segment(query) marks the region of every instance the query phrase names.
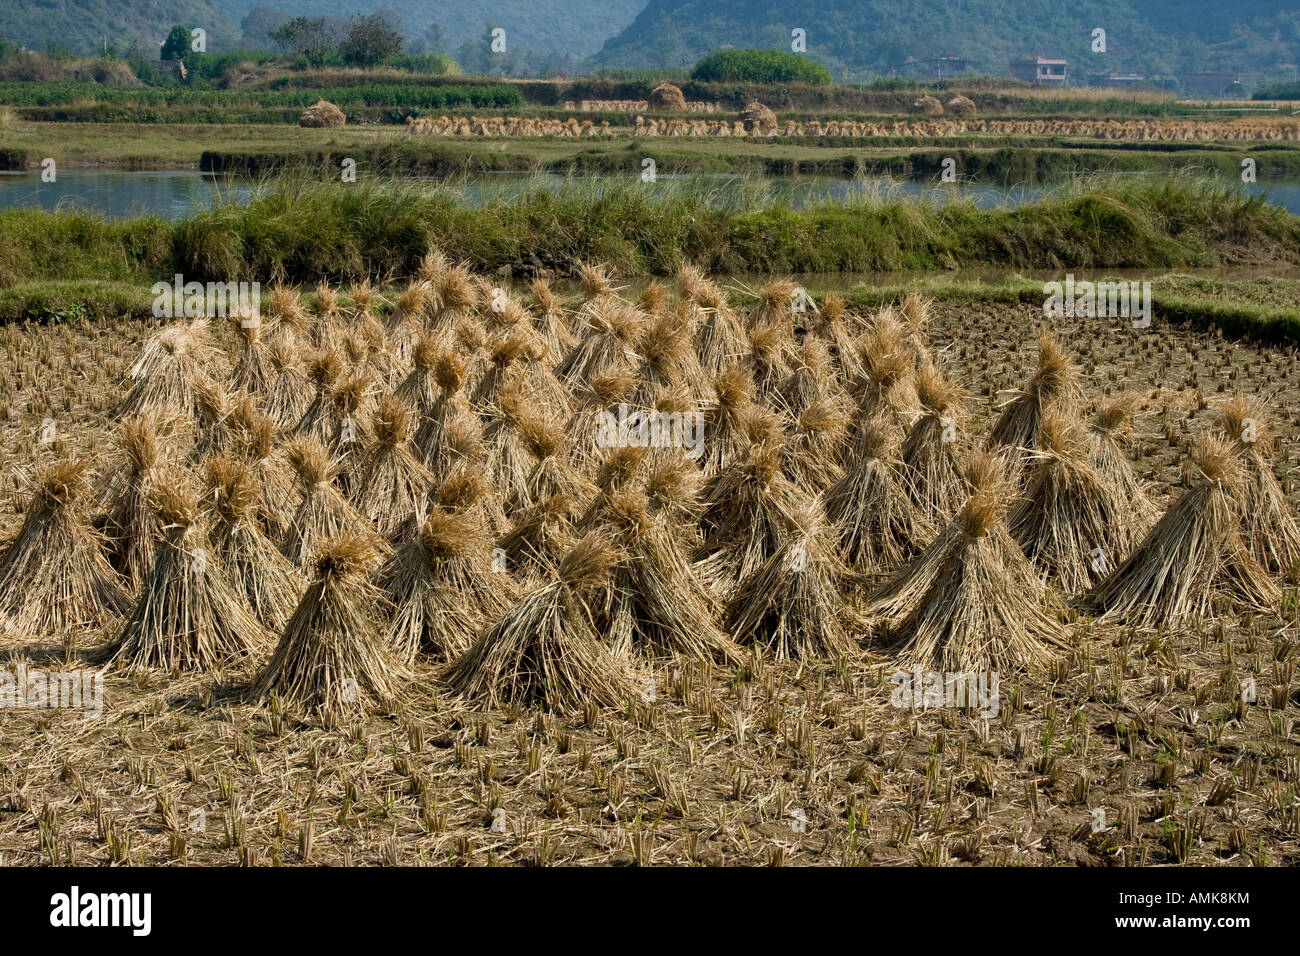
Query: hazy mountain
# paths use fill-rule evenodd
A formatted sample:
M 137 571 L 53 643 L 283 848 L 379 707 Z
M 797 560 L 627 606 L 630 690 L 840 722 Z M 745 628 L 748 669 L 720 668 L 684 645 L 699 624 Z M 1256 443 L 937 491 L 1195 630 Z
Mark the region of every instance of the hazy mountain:
M 592 58 L 597 64 L 686 67 L 711 50 L 724 46 L 789 49 L 794 28 L 806 30 L 807 53 L 830 65 L 839 79 L 845 73 L 887 73 L 909 62 L 949 55 L 964 57 L 976 71 L 1006 74 L 1010 59 L 1042 52 L 1067 56 L 1074 76 L 1118 68 L 1152 75 L 1179 71 L 1225 69 L 1274 75 L 1293 72 L 1300 57 L 1300 6 L 1293 0 L 1259 0 L 1250 4 L 1219 0 L 1017 0 L 804 0 L 794 3 L 771 0 L 732 0 L 722 3 L 699 0 L 651 0 L 632 23 Z M 1091 51 L 1094 27 L 1106 30 L 1106 53 Z
M 82 55 L 102 50 L 104 41 L 122 53 L 135 44 L 146 49 L 159 49 L 173 23 L 180 23 L 206 30 L 208 49 L 227 48 L 239 38 L 237 23 L 218 0 L 0 0 L 0 32 L 9 40 L 36 50 L 59 47 Z
M 523 48 L 542 49 L 584 57 L 599 50 L 606 41 L 629 25 L 647 0 L 426 0 L 249 0 L 218 0 L 237 24 L 255 7 L 270 7 L 292 15 L 349 17 L 387 9 L 397 14 L 407 35 L 424 41 L 430 24 L 440 26 L 445 48 L 440 52 L 453 52 L 466 41 L 483 35 L 487 22 L 506 30 L 507 43 Z

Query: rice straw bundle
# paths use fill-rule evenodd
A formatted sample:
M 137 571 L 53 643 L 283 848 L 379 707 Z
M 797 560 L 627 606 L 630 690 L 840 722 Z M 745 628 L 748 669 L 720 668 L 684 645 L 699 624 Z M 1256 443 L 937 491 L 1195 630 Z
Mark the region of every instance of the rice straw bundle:
M 228 451 L 233 441 L 231 417 L 235 408 L 235 400 L 220 383 L 214 380 L 202 380 L 195 383 L 194 388 L 199 434 L 194 456 L 200 459 L 212 454 Z
M 1237 395 L 1228 399 L 1217 408 L 1217 423 L 1222 432 L 1234 443 L 1245 470 L 1245 481 L 1241 490 L 1240 509 L 1242 535 L 1253 556 L 1267 570 L 1293 579 L 1300 575 L 1300 528 L 1273 469 L 1272 460 L 1276 445 L 1266 403 L 1259 398 Z
M 767 323 L 753 327 L 749 332 L 750 350 L 750 366 L 753 372 L 755 394 L 759 401 L 772 405 L 779 403 L 780 387 L 790 376 L 797 356 L 792 338 L 782 326 L 776 323 Z
M 200 524 L 200 511 L 191 494 L 176 483 L 168 483 L 159 489 L 154 499 L 165 533 L 155 553 L 153 565 L 131 613 L 116 638 L 95 651 L 95 656 L 131 671 L 155 668 L 170 672 L 180 670 L 216 670 L 248 661 L 270 638 L 243 598 L 233 589 Z
M 703 505 L 701 499 L 704 477 L 697 465 L 685 456 L 657 458 L 648 465 L 643 484 L 652 514 L 662 518 L 665 524 L 693 549 L 700 541 L 698 522 Z
M 747 369 L 734 366 L 724 370 L 714 381 L 715 400 L 704 407 L 705 450 L 699 461 L 702 471 L 709 476 L 716 476 L 748 454 L 753 438 L 753 413 L 756 409 L 753 394 L 752 377 Z
M 637 376 L 638 385 L 631 401 L 644 406 L 650 403 L 654 395 L 665 389 L 703 382 L 703 373 L 691 343 L 689 328 L 682 316 L 666 311 L 655 312 L 638 342 L 637 349 L 643 360 Z
M 685 266 L 679 271 L 678 278 L 694 332 L 694 346 L 701 366 L 709 381 L 717 378 L 725 369 L 747 364 L 750 350 L 748 334 L 742 320 L 728 304 L 725 293 L 692 266 Z
M 417 279 L 406 286 L 397 296 L 392 308 L 386 317 L 385 330 L 388 339 L 396 349 L 399 356 L 406 358 L 411 348 L 421 335 L 426 309 L 434 297 L 434 289 L 428 281 Z
M 725 616 L 727 629 L 737 644 L 764 644 L 777 659 L 850 658 L 858 656 L 858 649 L 849 628 L 860 629 L 863 623 L 849 610 L 841 595 L 848 573 L 835 554 L 819 503 L 797 509 L 780 545 L 756 570 L 742 580 L 728 603 Z
M 294 567 L 264 532 L 256 517 L 263 495 L 254 473 L 246 464 L 231 456 L 217 455 L 204 462 L 205 501 L 212 517 L 210 537 L 213 550 L 235 591 L 266 627 L 278 631 L 293 611 L 302 589 Z
M 379 574 L 379 585 L 394 611 L 385 632 L 388 647 L 401 659 L 412 662 L 421 650 L 444 660 L 454 660 L 468 649 L 477 633 L 505 613 L 516 596 L 513 581 L 503 568 L 495 570 L 490 554 L 491 541 L 482 525 L 465 512 L 450 512 L 434 506 L 424 518 L 418 533 L 393 552 Z
M 841 379 L 846 382 L 857 381 L 865 374 L 855 341 L 848 327 L 850 316 L 846 303 L 840 296 L 828 295 L 823 298 L 820 312 L 811 324 L 811 330 L 827 348 L 833 363 L 839 370 Z
M 754 445 L 745 460 L 728 466 L 708 491 L 700 521 L 705 540 L 694 557 L 704 579 L 717 594 L 729 595 L 739 581 L 750 577 L 780 546 L 804 496 L 782 473 L 780 449 L 767 445 Z
M 352 486 L 352 503 L 362 517 L 374 523 L 380 534 L 388 538 L 411 516 L 423 513 L 426 497 L 433 483 L 433 476 L 417 459 L 410 446 L 413 416 L 404 402 L 391 396 L 385 396 L 379 402 L 372 421 L 373 440 L 359 469 L 359 477 Z
M 500 403 L 489 410 L 490 416 L 483 430 L 483 440 L 486 451 L 485 466 L 487 471 L 494 476 L 503 495 L 508 502 L 524 500 L 528 476 L 533 469 L 534 459 L 523 440 L 523 426 L 533 416 L 525 396 L 511 382 L 502 395 Z
M 1124 433 L 1131 428 L 1131 417 L 1136 402 L 1131 393 L 1100 405 L 1090 429 L 1090 435 L 1093 440 L 1090 452 L 1091 463 L 1104 480 L 1115 489 L 1115 493 L 1120 499 L 1128 502 L 1131 522 L 1139 538 L 1155 520 L 1156 509 L 1134 471 L 1122 444 Z
M 599 535 L 589 535 L 578 541 L 560 564 L 554 578 L 534 588 L 477 639 L 472 647 L 448 669 L 447 680 L 452 690 L 464 698 L 483 701 L 489 706 L 527 706 L 538 704 L 548 709 L 572 708 L 588 702 L 610 706 L 622 705 L 640 687 L 626 660 L 615 656 L 603 645 L 593 625 L 592 610 L 583 596 L 604 583 L 620 555 Z
M 915 375 L 915 390 L 920 410 L 903 443 L 900 454 L 905 485 L 919 512 L 936 525 L 945 524 L 961 507 L 970 492 L 958 456 L 960 429 L 965 420 L 962 407 L 964 391 L 932 365 L 926 364 Z
M 275 423 L 267 416 L 258 411 L 251 399 L 246 396 L 236 406 L 232 415 L 235 431 L 234 449 L 236 454 L 252 471 L 260 496 L 257 513 L 263 529 L 269 538 L 280 540 L 297 504 L 293 475 L 279 454 L 275 439 Z
M 426 327 L 427 331 L 442 334 L 454 331 L 460 322 L 469 316 L 477 301 L 477 295 L 472 276 L 467 267 L 462 264 L 445 267 L 440 277 L 433 282 L 434 293 L 437 309 Z
M 876 316 L 872 326 L 859 338 L 856 351 L 863 372 L 861 379 L 855 381 L 853 390 L 858 403 L 858 416 L 861 421 L 878 412 L 884 413 L 894 429 L 901 435 L 909 429 L 919 404 L 915 389 L 914 364 L 905 327 L 888 312 Z
M 819 339 L 809 337 L 801 353 L 795 356 L 792 372 L 777 388 L 775 408 L 792 419 L 796 419 L 814 403 L 830 401 L 848 415 L 853 408 L 853 403 L 837 380 L 837 373 L 827 345 Z
M 307 342 L 310 319 L 297 290 L 276 283 L 268 292 L 265 312 L 271 324 L 266 339 L 270 348 L 282 347 L 295 355 Z
M 472 409 L 462 390 L 466 375 L 465 360 L 449 346 L 439 345 L 432 357 L 430 371 L 437 393 L 431 405 L 424 407 L 425 397 L 421 389 L 415 406 L 420 412 L 420 424 L 414 440 L 415 447 L 422 463 L 436 474 L 442 471 L 442 449 L 445 439 L 444 432 L 450 419 L 457 416 L 473 416 Z M 417 355 L 431 344 L 423 339 L 416 351 Z M 403 394 L 408 395 L 415 390 L 413 386 Z M 478 426 L 477 417 L 473 423 Z M 417 374 L 413 368 L 412 376 Z
M 649 501 L 643 491 L 621 491 L 611 499 L 609 532 L 625 551 L 625 557 L 614 567 L 601 602 L 600 629 L 614 652 L 627 653 L 633 651 L 654 656 L 684 655 L 690 659 L 737 663 L 744 655 L 714 624 L 714 599 L 700 581 L 676 533 L 661 519 L 650 514 Z
M 431 504 L 453 513 L 465 513 L 485 527 L 492 538 L 496 539 L 510 530 L 511 525 L 506 516 L 501 497 L 490 477 L 480 467 L 466 460 L 453 465 L 448 471 L 446 477 L 436 485 L 431 495 Z
M 599 442 L 602 423 L 609 416 L 617 416 L 617 405 L 627 405 L 636 383 L 635 371 L 627 364 L 617 363 L 592 376 L 588 382 L 577 384 L 574 389 L 573 408 L 565 428 L 571 460 L 578 469 L 587 470 L 597 462 L 603 450 Z
M 845 457 L 845 474 L 825 495 L 824 502 L 827 519 L 835 535 L 838 552 L 853 570 L 867 576 L 896 569 L 933 533 L 929 524 L 916 507 L 899 478 L 902 466 L 890 449 L 891 426 L 884 416 L 869 418 L 859 425 L 850 454 Z
M 538 308 L 532 322 L 544 345 L 544 359 L 554 366 L 576 343 L 569 317 L 545 278 L 539 277 L 530 281 L 530 289 Z
M 1132 552 L 1092 591 L 1092 604 L 1103 613 L 1102 620 L 1157 627 L 1178 627 L 1207 616 L 1218 602 L 1231 604 L 1235 610 L 1266 612 L 1276 607 L 1281 592 L 1250 553 L 1242 536 L 1238 512 L 1247 477 L 1235 447 L 1221 436 L 1200 436 L 1193 445 L 1192 456 L 1202 478 L 1176 501 Z
M 603 297 L 584 304 L 578 316 L 586 325 L 579 330 L 577 343 L 555 368 L 554 373 L 568 387 L 575 390 L 585 384 L 589 384 L 594 376 L 616 365 L 628 365 L 639 367 L 640 357 L 634 345 L 642 336 L 647 317 L 636 307 L 613 297 Z
M 1004 462 L 981 455 L 973 461 L 974 480 L 968 502 L 932 546 L 871 600 L 867 610 L 898 622 L 888 635 L 904 666 L 947 672 L 998 671 L 1041 666 L 1053 656 L 1052 648 L 1063 643 L 1064 633 L 1053 596 L 1007 531 L 1002 504 L 1009 491 Z
M 219 369 L 219 354 L 212 344 L 205 319 L 196 319 L 191 322 L 174 323 L 159 331 L 148 340 L 140 356 L 128 371 L 128 377 L 134 384 L 116 410 L 115 416 L 118 420 L 152 411 L 188 418 L 195 412 L 194 384 Z
M 101 628 L 128 611 L 131 602 L 103 554 L 104 538 L 92 528 L 88 515 L 91 498 L 87 462 L 75 458 L 40 467 L 21 528 L 0 557 L 0 632 L 31 638 L 66 634 L 75 629 Z
M 314 559 L 315 576 L 292 615 L 268 663 L 251 687 L 253 697 L 262 698 L 276 692 L 288 706 L 333 717 L 375 709 L 390 710 L 400 700 L 402 683 L 408 677 L 404 665 L 388 649 L 375 622 L 381 594 L 366 578 L 377 556 L 364 539 L 347 535 L 327 541 Z
M 521 581 L 543 577 L 554 572 L 575 539 L 572 516 L 575 503 L 564 495 L 556 495 L 540 501 L 535 505 L 516 514 L 511 529 L 498 540 L 498 546 L 508 571 Z
M 1003 406 L 989 436 L 989 448 L 1007 447 L 1016 451 L 1015 462 L 1019 468 L 1024 465 L 1030 452 L 1040 447 L 1038 432 L 1040 419 L 1048 409 L 1054 408 L 1077 418 L 1085 401 L 1077 369 L 1070 363 L 1060 342 L 1048 333 L 1039 333 L 1038 340 L 1040 354 L 1037 369 L 1023 390 L 1013 391 Z
M 902 314 L 908 330 L 908 341 L 914 353 L 916 364 L 921 365 L 932 361 L 926 344 L 930 320 L 930 309 L 933 301 L 914 290 L 908 292 L 901 302 L 899 308 Z
M 850 418 L 848 410 L 832 396 L 816 399 L 802 411 L 788 429 L 788 440 L 781 445 L 785 471 L 794 485 L 808 494 L 821 494 L 838 480 L 843 474 L 838 462 L 847 438 Z
M 1110 566 L 1126 557 L 1146 530 L 1135 519 L 1130 502 L 1088 462 L 1088 441 L 1082 424 L 1057 411 L 1049 410 L 1040 421 L 1039 434 L 1042 448 L 1031 456 L 1027 478 L 1021 499 L 1012 510 L 1008 523 L 1013 537 L 1048 580 L 1070 594 L 1081 593 L 1102 579 Z
M 752 334 L 756 329 L 769 327 L 778 332 L 781 340 L 793 342 L 795 330 L 794 300 L 800 289 L 792 280 L 780 279 L 769 282 L 760 289 L 757 302 L 747 318 L 747 330 Z M 816 310 L 816 305 L 808 296 L 808 302 Z
M 302 495 L 300 503 L 287 529 L 281 547 L 286 557 L 298 567 L 304 567 L 317 549 L 326 541 L 344 536 L 359 537 L 370 542 L 372 549 L 379 546 L 368 522 L 357 512 L 333 483 L 337 468 L 320 444 L 306 439 L 296 438 L 285 444 L 285 457 L 297 477 Z
M 282 339 L 276 339 L 269 348 L 268 355 L 271 372 L 271 380 L 261 399 L 262 410 L 275 422 L 278 429 L 290 429 L 300 420 L 311 401 L 312 386 L 299 367 L 295 347 Z
M 964 530 L 961 513 L 941 527 L 937 535 L 917 556 L 870 596 L 866 611 L 876 621 L 893 625 L 910 613 L 930 587 L 943 565 L 944 558 L 954 541 L 962 537 Z M 978 498 L 982 502 L 989 501 L 996 489 L 1010 493 L 1005 460 L 990 451 L 977 451 L 970 457 L 968 479 L 972 489 L 985 489 Z M 963 510 L 975 497 L 973 490 L 963 505 Z
M 152 568 L 154 548 L 163 533 L 157 510 L 149 501 L 166 483 L 176 458 L 163 433 L 169 424 L 157 413 L 145 413 L 123 422 L 115 439 L 121 462 L 110 474 L 104 530 L 109 538 L 109 561 L 133 590 L 142 584 Z
M 333 434 L 333 394 L 342 379 L 344 372 L 343 361 L 336 351 L 320 350 L 312 353 L 307 361 L 306 374 L 313 391 L 311 400 L 291 431 L 294 436 L 329 444 Z
M 267 348 L 262 340 L 263 326 L 259 319 L 244 315 L 236 316 L 235 326 L 238 336 L 239 351 L 234 364 L 231 379 L 231 389 L 236 392 L 242 392 L 260 397 L 268 394 L 276 377 Z
M 308 335 L 309 344 L 316 349 L 332 349 L 336 347 L 338 330 L 336 323 L 338 317 L 339 297 L 336 291 L 325 282 L 318 282 L 313 291 L 313 311 L 309 314 Z
M 585 500 L 595 493 L 595 488 L 574 466 L 567 454 L 567 435 L 562 426 L 539 414 L 529 413 L 520 424 L 520 437 L 523 444 L 533 458 L 534 464 L 521 487 L 506 489 L 506 507 L 511 510 L 527 507 L 543 499 L 560 493 L 576 500 Z

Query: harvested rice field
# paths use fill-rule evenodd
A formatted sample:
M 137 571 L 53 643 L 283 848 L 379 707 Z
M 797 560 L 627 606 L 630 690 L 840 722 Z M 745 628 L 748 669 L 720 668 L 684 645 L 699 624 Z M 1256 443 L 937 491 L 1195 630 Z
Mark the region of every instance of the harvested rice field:
M 577 285 L 500 288 L 433 254 L 409 285 L 269 290 L 258 318 L 9 325 L 1 329 L 0 672 L 102 674 L 102 714 L 67 708 L 0 708 L 0 859 L 6 865 L 1132 865 L 1256 866 L 1300 863 L 1296 479 L 1300 378 L 1296 352 L 1161 322 L 1045 315 L 1033 304 L 931 302 L 916 294 L 867 313 L 775 278 L 753 298 L 691 270 L 634 292 L 592 266 Z

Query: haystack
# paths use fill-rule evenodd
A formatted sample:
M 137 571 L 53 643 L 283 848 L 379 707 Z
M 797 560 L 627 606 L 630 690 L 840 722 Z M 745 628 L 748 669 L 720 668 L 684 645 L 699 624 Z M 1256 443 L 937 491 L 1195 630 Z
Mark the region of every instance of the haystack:
M 235 590 L 267 628 L 278 631 L 297 604 L 302 588 L 294 567 L 266 534 L 257 517 L 263 494 L 256 476 L 250 467 L 233 456 L 217 455 L 204 462 L 204 503 L 210 515 L 210 538 L 214 552 Z
M 381 535 L 388 538 L 408 519 L 423 512 L 425 500 L 433 482 L 433 476 L 418 460 L 411 447 L 413 415 L 404 402 L 392 396 L 386 396 L 379 401 L 371 423 L 373 438 L 352 487 L 351 500 L 358 513 L 373 524 Z
M 1083 406 L 1084 397 L 1077 369 L 1069 361 L 1059 340 L 1047 333 L 1040 333 L 1038 340 L 1040 355 L 1036 371 L 1023 389 L 1013 391 L 1003 405 L 989 436 L 989 448 L 1010 448 L 1013 453 L 1012 461 L 1019 467 L 1025 464 L 1030 453 L 1039 448 L 1038 425 L 1048 409 L 1054 408 L 1068 415 L 1078 417 Z
M 490 553 L 491 540 L 482 524 L 469 514 L 434 507 L 424 516 L 417 534 L 397 548 L 385 563 L 379 575 L 379 585 L 393 611 L 385 632 L 388 646 L 401 660 L 412 661 L 420 651 L 442 660 L 454 660 L 466 651 L 483 628 L 505 613 L 515 598 L 513 581 L 505 571 L 494 567 Z
M 740 317 L 729 305 L 724 291 L 693 266 L 684 266 L 679 270 L 678 277 L 683 301 L 687 307 L 686 319 L 693 333 L 695 350 L 703 371 L 712 379 L 723 373 L 726 369 L 745 364 L 750 346 L 744 323 Z
M 924 94 L 917 99 L 912 104 L 913 108 L 925 115 L 941 115 L 945 111 L 942 102 L 936 98 L 928 94 Z
M 449 668 L 446 676 L 451 689 L 459 695 L 494 707 L 542 705 L 548 709 L 573 708 L 588 702 L 619 707 L 639 691 L 639 684 L 628 662 L 606 649 L 596 630 L 587 596 L 606 582 L 620 555 L 606 539 L 594 534 L 582 538 L 562 560 L 554 578 L 534 588 L 477 639 L 472 647 Z
M 1082 424 L 1058 411 L 1049 411 L 1040 422 L 1041 449 L 1033 454 L 1021 498 L 1010 514 L 1009 525 L 1013 537 L 1046 578 L 1069 594 L 1081 593 L 1105 577 L 1110 568 L 1128 555 L 1146 529 L 1134 520 L 1132 507 L 1115 484 L 1107 481 L 1088 461 L 1089 439 Z
M 1276 608 L 1281 592 L 1252 555 L 1242 534 L 1240 517 L 1247 485 L 1247 473 L 1235 446 L 1224 438 L 1208 435 L 1197 438 L 1191 456 L 1201 475 L 1197 483 L 1177 500 L 1132 552 L 1092 592 L 1091 599 L 1104 620 L 1156 627 L 1178 627 L 1206 617 L 1219 605 L 1228 605 L 1235 611 L 1267 612 Z
M 898 477 L 902 467 L 890 447 L 891 426 L 884 418 L 870 418 L 859 425 L 851 451 L 845 458 L 845 472 L 842 478 L 826 492 L 824 503 L 828 521 L 836 537 L 837 551 L 855 572 L 871 575 L 895 570 L 931 536 L 931 527 L 917 508 Z
M 738 663 L 744 655 L 716 626 L 714 600 L 697 576 L 676 532 L 663 518 L 652 515 L 649 498 L 639 490 L 625 490 L 614 495 L 608 510 L 610 535 L 625 550 L 625 558 L 615 566 L 601 603 L 601 614 L 598 623 L 611 648 L 618 653 L 634 652 L 665 657 L 681 655 L 697 660 L 716 660 L 723 663 Z
M 123 422 L 115 438 L 119 456 L 108 481 L 104 527 L 109 540 L 109 558 L 112 565 L 123 577 L 132 591 L 141 586 L 152 567 L 155 546 L 162 536 L 162 526 L 156 509 L 149 500 L 173 479 L 172 469 L 177 456 L 168 443 L 170 423 L 157 413 L 146 413 Z
M 686 109 L 686 101 L 682 90 L 672 83 L 664 81 L 653 88 L 647 98 L 648 109 L 656 111 L 678 111 Z
M 1131 428 L 1132 414 L 1136 401 L 1130 393 L 1104 402 L 1098 408 L 1089 431 L 1092 442 L 1090 453 L 1091 463 L 1107 484 L 1113 487 L 1118 498 L 1129 503 L 1129 523 L 1138 539 L 1145 534 L 1155 520 L 1158 511 L 1137 476 L 1125 450 L 1124 443 Z
M 188 491 L 172 483 L 160 489 L 154 498 L 165 533 L 156 551 L 153 566 L 132 611 L 118 636 L 94 654 L 130 671 L 152 668 L 167 670 L 215 670 L 246 662 L 270 641 L 269 635 L 242 597 L 233 588 L 201 524 L 201 514 L 196 501 Z
M 921 410 L 911 427 L 902 445 L 900 457 L 903 468 L 904 483 L 919 512 L 937 526 L 943 526 L 961 507 L 970 493 L 958 451 L 964 445 L 963 434 L 965 419 L 962 406 L 964 391 L 934 366 L 927 364 L 916 373 L 914 381 L 917 400 Z
M 1275 474 L 1272 461 L 1277 448 L 1267 403 L 1260 398 L 1237 395 L 1220 404 L 1216 411 L 1217 424 L 1226 437 L 1234 443 L 1246 473 L 1240 497 L 1240 514 L 1243 537 L 1253 556 L 1268 571 L 1294 579 L 1300 575 L 1300 527 Z
M 746 131 L 752 135 L 774 135 L 777 129 L 778 121 L 774 112 L 766 106 L 755 100 L 748 103 L 738 116 Z
M 715 593 L 729 597 L 739 581 L 749 578 L 778 550 L 787 537 L 787 531 L 805 496 L 783 475 L 780 449 L 769 445 L 754 445 L 745 460 L 734 463 L 721 473 L 707 493 L 700 521 L 705 540 L 694 557 L 702 577 Z
M 728 604 L 725 616 L 727 629 L 737 644 L 763 644 L 779 659 L 850 658 L 858 656 L 858 647 L 851 633 L 864 627 L 842 597 L 849 573 L 835 553 L 832 537 L 819 502 L 796 510 L 779 546 L 755 571 L 741 581 Z
M 949 99 L 945 105 L 945 108 L 948 113 L 961 116 L 971 116 L 975 115 L 977 108 L 973 100 L 963 95 L 958 94 Z
M 346 123 L 346 116 L 342 110 L 331 102 L 320 99 L 308 108 L 299 117 L 299 127 L 318 128 L 342 128 Z
M 271 375 L 268 386 L 261 398 L 261 408 L 275 423 L 278 429 L 289 429 L 299 421 L 311 401 L 313 387 L 300 368 L 295 347 L 284 339 L 278 339 L 267 349 Z
M 298 567 L 305 567 L 315 552 L 325 541 L 346 536 L 358 537 L 368 541 L 372 548 L 378 548 L 379 544 L 367 521 L 357 512 L 333 483 L 338 467 L 319 443 L 299 438 L 286 443 L 284 456 L 298 479 L 302 497 L 299 505 L 287 528 L 281 548 L 286 557 Z
M 377 556 L 363 539 L 347 535 L 327 541 L 314 559 L 315 576 L 287 624 L 274 653 L 250 689 L 253 696 L 262 699 L 274 692 L 291 708 L 325 715 L 330 719 L 371 710 L 389 711 L 400 701 L 402 684 L 408 677 L 405 667 L 388 649 L 376 623 L 380 592 L 367 578 Z
M 220 370 L 222 360 L 211 342 L 206 318 L 199 318 L 192 321 L 171 324 L 152 336 L 127 374 L 133 385 L 114 413 L 119 420 L 151 411 L 188 418 L 195 413 L 194 383 Z
M 87 462 L 73 459 L 41 467 L 22 525 L 0 558 L 0 631 L 28 638 L 67 635 L 72 629 L 100 629 L 128 611 L 131 602 L 102 552 L 106 541 L 90 524 L 91 493 Z
M 1014 670 L 1042 665 L 1051 658 L 1053 647 L 1063 643 L 1064 633 L 1052 594 L 1008 532 L 1002 511 L 1012 489 L 1003 460 L 982 452 L 972 459 L 972 492 L 958 515 L 926 550 L 868 602 L 867 612 L 890 627 L 880 638 L 889 642 L 905 666 L 945 672 Z

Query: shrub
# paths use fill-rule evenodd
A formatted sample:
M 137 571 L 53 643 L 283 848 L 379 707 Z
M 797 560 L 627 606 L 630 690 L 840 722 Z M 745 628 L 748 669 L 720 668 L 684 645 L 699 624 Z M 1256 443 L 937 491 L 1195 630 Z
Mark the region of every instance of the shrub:
M 779 50 L 733 50 L 718 50 L 698 62 L 691 72 L 692 79 L 703 82 L 718 82 L 737 81 L 770 84 L 796 82 L 827 85 L 833 81 L 828 67 L 806 57 Z

